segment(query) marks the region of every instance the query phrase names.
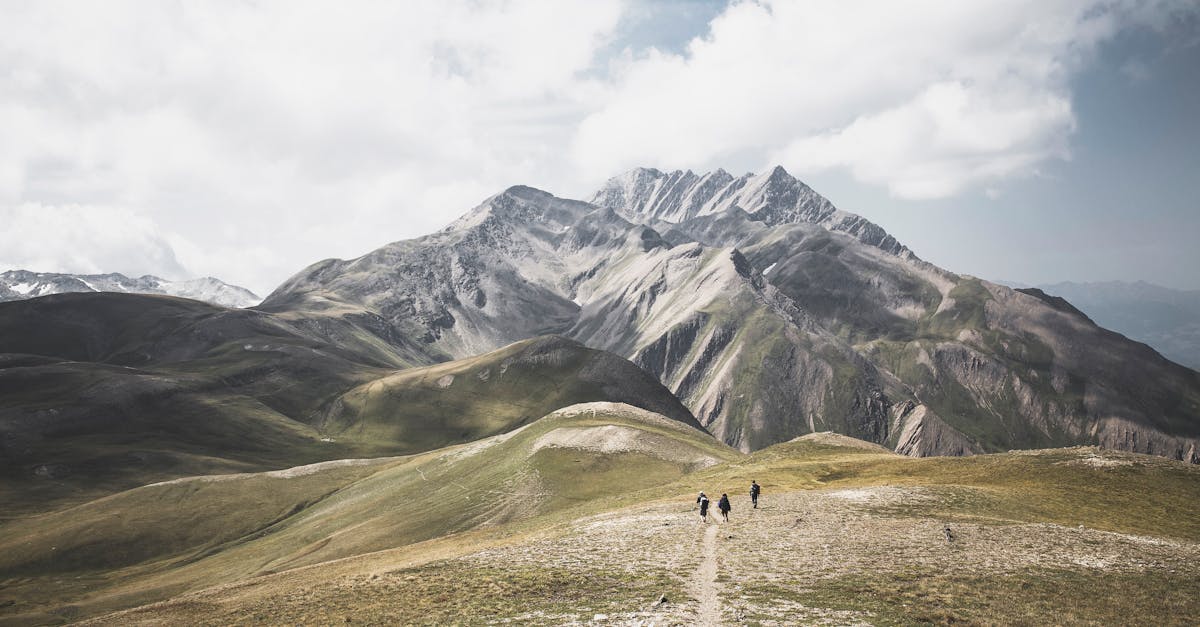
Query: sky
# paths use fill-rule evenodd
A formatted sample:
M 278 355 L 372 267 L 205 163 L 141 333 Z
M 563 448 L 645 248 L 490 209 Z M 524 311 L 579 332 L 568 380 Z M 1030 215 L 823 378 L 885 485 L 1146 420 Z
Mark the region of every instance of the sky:
M 841 207 L 879 223 L 923 258 L 956 272 L 1025 284 L 1136 279 L 1182 289 L 1200 289 L 1200 4 L 1190 0 L 926 1 L 785 0 L 690 2 L 520 0 L 356 1 L 0 1 L 0 269 L 163 276 L 172 279 L 212 276 L 266 294 L 287 277 L 322 258 L 354 258 L 386 243 L 432 232 L 511 184 L 531 185 L 565 197 L 585 199 L 609 177 L 636 166 L 744 173 L 781 165 Z

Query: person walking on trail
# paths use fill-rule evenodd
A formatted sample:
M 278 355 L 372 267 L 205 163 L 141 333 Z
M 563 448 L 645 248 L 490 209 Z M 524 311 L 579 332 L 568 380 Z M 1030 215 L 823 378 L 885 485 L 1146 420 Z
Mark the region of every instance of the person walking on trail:
M 699 507 L 700 515 L 702 521 L 707 523 L 707 515 L 710 502 L 707 496 L 701 491 L 697 499 L 697 503 Z
M 750 495 L 752 502 L 753 508 L 758 509 L 758 499 L 761 492 L 761 487 L 757 484 L 756 480 L 752 480 L 752 484 L 750 487 Z
M 728 515 L 731 509 L 731 505 L 727 494 L 723 493 L 718 503 L 718 507 L 725 522 L 729 521 Z

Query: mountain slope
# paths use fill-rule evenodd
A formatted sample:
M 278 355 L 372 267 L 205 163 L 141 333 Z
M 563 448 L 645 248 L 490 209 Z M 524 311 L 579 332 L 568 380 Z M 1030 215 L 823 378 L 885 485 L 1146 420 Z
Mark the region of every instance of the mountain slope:
M 694 418 L 663 386 L 632 363 L 562 338 L 532 339 L 492 354 L 426 369 L 408 370 L 400 355 L 388 354 L 376 335 L 345 322 L 340 326 L 322 325 L 346 341 L 331 343 L 302 326 L 260 311 L 227 309 L 171 297 L 116 294 L 63 294 L 0 305 L 0 503 L 7 514 L 46 509 L 149 482 L 184 475 L 271 469 L 343 457 L 413 453 L 501 433 L 561 407 L 583 401 L 620 401 L 651 409 L 698 428 Z
M 130 278 L 118 273 L 99 275 L 83 275 L 56 273 L 40 273 L 21 270 L 14 270 L 0 273 L 0 302 L 64 293 L 87 292 L 104 292 L 156 294 L 188 298 L 226 307 L 243 308 L 253 306 L 262 299 L 247 289 L 225 283 L 212 277 L 181 281 L 170 281 L 149 275 L 136 278 Z
M 883 400 L 893 420 L 882 439 L 903 452 L 922 454 L 962 453 L 1092 443 L 1200 462 L 1200 377 L 1109 331 L 1055 302 L 942 270 L 921 260 L 866 221 L 843 213 L 835 218 L 778 167 L 756 184 L 704 187 L 700 176 L 691 188 L 675 186 L 670 197 L 653 194 L 654 186 L 628 186 L 630 178 L 646 179 L 646 170 L 612 180 L 595 199 L 604 203 L 624 199 L 625 207 L 609 206 L 635 221 L 675 220 L 671 227 L 676 234 L 710 246 L 736 246 L 772 285 L 810 315 L 816 324 L 849 341 L 864 358 L 899 382 L 902 391 Z M 687 198 L 699 210 L 678 215 L 666 209 L 675 197 Z M 664 185 L 687 176 L 649 172 Z M 612 189 L 635 190 L 614 195 Z
M 312 412 L 344 390 L 388 372 L 398 363 L 383 353 L 363 355 L 308 335 L 257 311 L 228 309 L 173 297 L 102 293 L 60 294 L 0 305 L 0 474 L 0 500 L 13 509 L 36 509 L 182 474 L 277 468 L 351 454 L 353 449 L 321 440 L 324 436 L 313 426 Z
M 319 422 L 320 429 L 341 441 L 352 440 L 364 446 L 379 445 L 381 450 L 393 453 L 429 450 L 511 431 L 560 407 L 595 401 L 620 402 L 658 413 L 703 432 L 693 415 L 659 382 L 633 364 L 610 353 L 589 349 L 566 338 L 550 336 L 522 341 L 483 355 L 421 368 L 406 369 L 369 381 L 345 392 L 325 408 Z
M 1097 283 L 1078 283 L 1068 282 L 1037 286 L 1047 293 L 1064 298 L 1079 308 L 1102 326 L 1149 345 L 1169 359 L 1196 370 L 1200 370 L 1200 291 L 1175 290 L 1143 282 L 1128 282 L 1113 281 Z
M 512 524 L 555 524 L 562 512 L 604 508 L 626 500 L 631 490 L 668 484 L 692 471 L 737 458 L 738 453 L 716 442 L 706 432 L 665 417 L 620 403 L 587 403 L 558 410 L 506 434 L 413 457 L 335 461 L 276 472 L 185 478 L 141 487 L 65 510 L 0 524 L 0 579 L 22 581 L 11 591 L 23 600 L 15 608 L 0 606 L 2 614 L 50 609 L 69 598 L 92 613 L 187 590 L 377 551 Z M 88 589 L 46 583 L 71 580 L 78 575 L 88 580 Z M 125 594 L 112 594 L 113 587 L 125 587 Z
M 660 378 L 715 436 L 743 450 L 752 450 L 811 431 L 832 430 L 886 444 L 910 455 L 960 454 L 1091 442 L 1200 462 L 1200 378 L 1048 301 L 943 270 L 923 261 L 869 220 L 841 211 L 778 167 L 763 175 L 735 178 L 721 171 L 707 175 L 639 169 L 611 180 L 589 203 L 561 199 L 527 187 L 510 187 L 437 234 L 389 245 L 356 260 L 320 262 L 292 278 L 265 300 L 263 309 L 300 318 L 335 311 L 377 316 L 430 363 L 478 353 L 536 333 L 553 332 L 625 356 Z

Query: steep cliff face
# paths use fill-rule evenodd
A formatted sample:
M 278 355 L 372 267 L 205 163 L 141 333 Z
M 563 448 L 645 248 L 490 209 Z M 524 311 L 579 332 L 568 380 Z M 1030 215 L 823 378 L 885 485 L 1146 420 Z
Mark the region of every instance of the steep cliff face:
M 921 260 L 874 223 L 838 209 L 778 167 L 766 174 L 734 177 L 722 171 L 705 174 L 638 169 L 611 180 L 587 203 L 565 200 L 522 186 L 505 190 L 442 231 L 423 238 L 392 244 L 356 260 L 320 262 L 282 285 L 262 308 L 296 318 L 354 316 L 383 322 L 378 337 L 429 363 L 481 353 L 527 337 L 554 332 L 631 359 L 672 390 L 710 431 L 732 446 L 752 450 L 808 432 L 831 430 L 888 445 L 908 455 L 967 454 L 1020 448 L 1092 443 L 1192 459 L 1200 436 L 1200 375 L 1171 363 L 1147 348 L 1101 329 L 1067 305 L 946 271 Z

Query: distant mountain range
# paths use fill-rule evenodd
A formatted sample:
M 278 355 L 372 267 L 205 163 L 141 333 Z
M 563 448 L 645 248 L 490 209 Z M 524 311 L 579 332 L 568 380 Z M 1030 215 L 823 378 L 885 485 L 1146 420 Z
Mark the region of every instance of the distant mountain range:
M 261 298 L 245 288 L 231 285 L 210 277 L 181 281 L 171 281 L 150 275 L 134 278 L 117 273 L 89 275 L 32 272 L 25 270 L 11 270 L 0 274 L 0 302 L 18 300 L 54 294 L 84 292 L 108 292 L 170 295 L 197 300 L 226 307 L 245 308 L 259 303 Z
M 1064 282 L 1037 286 L 1047 293 L 1063 297 L 1084 312 L 1099 325 L 1151 346 L 1168 358 L 1196 370 L 1200 370 L 1200 291 L 1175 290 L 1141 281 L 1135 282 L 1112 281 L 1087 283 Z

